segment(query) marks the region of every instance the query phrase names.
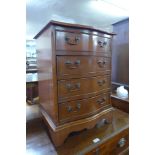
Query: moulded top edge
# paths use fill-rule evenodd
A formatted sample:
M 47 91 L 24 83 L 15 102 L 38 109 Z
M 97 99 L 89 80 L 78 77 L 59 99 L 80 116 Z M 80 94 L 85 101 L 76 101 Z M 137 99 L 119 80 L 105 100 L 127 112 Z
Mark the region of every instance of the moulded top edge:
M 51 20 L 49 23 L 44 26 L 41 30 L 34 38 L 35 39 L 37 39 L 44 30 L 48 28 L 48 27 L 52 25 L 59 26 L 68 27 L 73 28 L 77 28 L 91 30 L 99 32 L 110 35 L 117 35 L 114 33 L 110 33 L 100 29 L 96 29 L 96 28 L 90 26 L 77 24 L 67 23 L 56 21 Z

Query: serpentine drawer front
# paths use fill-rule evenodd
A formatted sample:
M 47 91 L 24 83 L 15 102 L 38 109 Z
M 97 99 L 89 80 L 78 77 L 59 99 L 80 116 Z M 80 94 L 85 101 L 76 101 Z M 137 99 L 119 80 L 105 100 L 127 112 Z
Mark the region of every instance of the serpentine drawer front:
M 110 76 L 98 76 L 96 77 L 82 78 L 78 79 L 74 79 L 62 80 L 58 81 L 58 101 L 60 102 L 70 99 L 68 100 L 79 99 L 87 96 L 88 97 L 92 96 L 104 91 L 108 91 L 110 88 Z
M 107 57 L 99 57 L 91 56 L 57 56 L 57 74 L 59 78 L 60 79 L 74 77 L 90 76 L 98 74 L 109 74 L 111 70 L 111 59 Z
M 91 45 L 89 44 L 90 36 L 89 34 L 73 33 L 66 32 L 56 31 L 56 49 L 59 50 L 74 51 L 80 51 L 78 52 L 87 51 L 91 51 Z
M 86 99 L 70 101 L 62 103 L 59 104 L 59 117 L 60 121 L 73 120 L 78 119 L 76 118 L 81 118 L 86 116 L 91 115 L 98 112 L 100 110 L 106 109 L 110 104 L 110 99 L 109 94 L 111 93 L 107 92 L 109 93 L 103 93 L 94 97 L 93 97 Z
M 101 52 L 108 53 L 109 53 L 110 56 L 111 54 L 111 46 L 110 48 L 111 40 L 110 39 L 106 37 L 102 37 L 93 35 L 92 37 L 93 51 Z
M 111 43 L 111 39 L 106 37 L 102 37 L 95 35 L 86 34 L 82 33 L 75 33 L 77 32 L 72 33 L 70 32 L 56 31 L 56 49 L 58 50 L 75 51 L 81 52 L 85 51 L 90 52 L 103 52 L 107 53 L 107 52 L 111 54 L 111 49 L 110 45 Z

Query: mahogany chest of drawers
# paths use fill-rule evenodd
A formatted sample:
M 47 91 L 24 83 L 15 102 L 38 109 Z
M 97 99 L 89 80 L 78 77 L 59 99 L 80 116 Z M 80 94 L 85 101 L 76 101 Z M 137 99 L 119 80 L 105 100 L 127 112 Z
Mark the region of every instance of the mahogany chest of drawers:
M 107 122 L 111 122 L 111 111 L 112 107 L 110 102 L 111 72 L 111 42 L 113 34 L 102 31 L 91 27 L 74 24 L 70 24 L 53 21 L 50 21 L 35 37 L 37 45 L 38 61 L 38 70 L 39 94 L 41 111 L 45 121 L 49 128 L 53 142 L 56 146 L 61 145 L 69 134 L 74 131 L 78 131 L 86 128 L 88 129 L 93 127 L 101 120 L 106 119 Z

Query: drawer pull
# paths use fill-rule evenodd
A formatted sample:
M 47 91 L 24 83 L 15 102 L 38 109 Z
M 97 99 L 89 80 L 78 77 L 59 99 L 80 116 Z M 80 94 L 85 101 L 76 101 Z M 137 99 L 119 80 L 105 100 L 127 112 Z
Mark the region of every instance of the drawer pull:
M 67 85 L 66 83 L 66 88 L 70 91 L 75 91 L 80 88 L 80 83 L 77 83 L 73 85 L 73 84 L 68 83 Z
M 72 107 L 70 106 L 68 106 L 67 109 L 68 112 L 71 112 L 72 111 Z
M 121 138 L 118 143 L 118 146 L 121 147 L 125 146 L 126 142 L 126 139 L 125 138 Z
M 103 41 L 98 41 L 98 45 L 101 47 L 103 47 L 107 45 L 107 42 Z
M 98 67 L 104 67 L 106 63 L 105 61 L 99 60 L 98 62 L 97 60 L 97 64 L 100 66 Z
M 76 83 L 78 84 L 75 84 L 76 88 L 78 88 L 79 90 L 80 86 L 80 83 Z
M 78 67 L 80 64 L 80 60 L 75 60 L 77 61 L 73 62 L 69 60 L 68 59 L 65 63 L 68 68 L 70 69 L 74 69 L 78 68 Z
M 72 85 L 70 84 L 66 84 L 66 87 L 69 91 L 72 87 Z
M 65 36 L 65 40 L 67 44 L 72 45 L 77 45 L 79 43 L 80 39 L 79 37 L 75 36 L 76 37 L 71 37 Z
M 105 80 L 99 80 L 97 81 L 99 86 L 102 86 L 105 82 Z
M 97 102 L 98 104 L 103 105 L 105 103 L 105 99 L 103 97 L 102 99 L 98 99 Z
M 71 65 L 73 63 L 69 60 L 68 60 L 64 63 L 67 65 Z
M 81 104 L 79 103 L 78 102 L 76 106 L 78 110 L 81 108 Z

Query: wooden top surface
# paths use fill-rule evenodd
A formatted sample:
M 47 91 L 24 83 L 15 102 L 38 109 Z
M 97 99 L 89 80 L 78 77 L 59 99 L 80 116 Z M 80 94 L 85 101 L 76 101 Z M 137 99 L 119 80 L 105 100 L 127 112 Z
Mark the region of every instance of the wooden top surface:
M 103 33 L 110 35 L 116 35 L 114 33 L 110 33 L 100 29 L 97 29 L 93 27 L 85 25 L 75 24 L 67 23 L 56 21 L 51 20 L 48 24 L 46 24 L 34 38 L 35 39 L 37 39 L 44 30 L 48 28 L 48 27 L 52 25 L 59 26 L 68 27 L 73 28 L 77 28 L 91 30 Z
M 83 131 L 72 134 L 68 137 L 63 145 L 56 148 L 55 149 L 54 153 L 60 155 L 79 154 L 83 154 L 88 152 L 93 149 L 97 146 L 101 144 L 105 141 L 121 132 L 122 131 L 129 128 L 129 118 L 128 114 L 117 109 L 115 109 L 113 113 L 113 122 L 114 123 L 105 125 L 99 128 L 96 127 L 92 129 L 88 130 L 83 130 Z M 94 144 L 93 141 L 95 138 L 99 138 L 100 140 L 99 142 Z

